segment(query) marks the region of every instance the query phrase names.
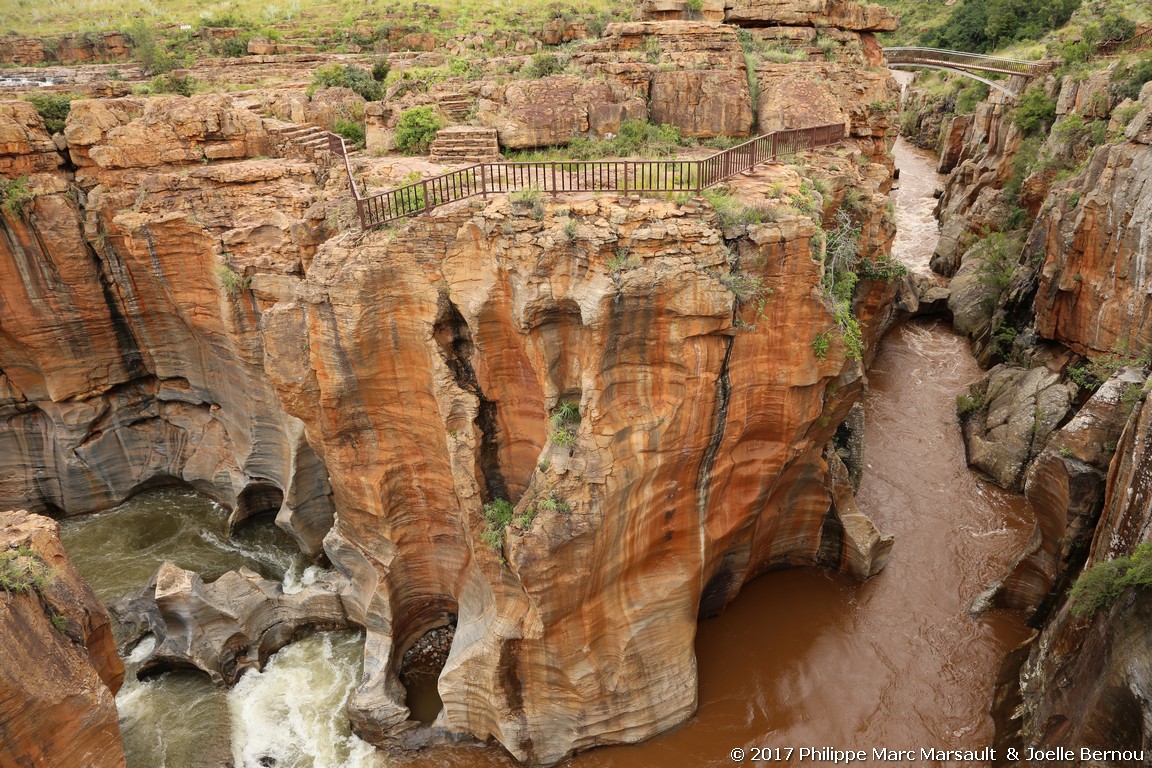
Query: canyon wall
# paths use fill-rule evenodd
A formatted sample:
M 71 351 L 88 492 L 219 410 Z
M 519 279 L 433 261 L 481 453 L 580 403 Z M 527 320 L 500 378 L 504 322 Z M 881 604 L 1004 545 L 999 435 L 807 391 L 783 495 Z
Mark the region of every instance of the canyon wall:
M 324 611 L 367 630 L 363 682 L 349 706 L 356 733 L 379 745 L 407 747 L 461 737 L 496 740 L 518 759 L 543 765 L 598 744 L 639 741 L 683 721 L 695 710 L 695 622 L 722 610 L 748 580 L 771 568 L 822 564 L 865 579 L 882 567 L 891 543 L 854 507 L 849 472 L 831 441 L 864 387 L 863 364 L 892 320 L 900 281 L 861 280 L 851 300 L 863 347 L 853 354 L 824 285 L 827 236 L 840 210 L 852 211 L 862 257 L 882 258 L 895 227 L 887 212 L 889 119 L 870 104 L 892 86 L 877 76 L 838 115 L 853 136 L 843 145 L 733 181 L 733 194 L 755 223 L 722 222 L 708 202 L 589 194 L 551 200 L 501 196 L 448 205 L 391 230 L 349 230 L 351 204 L 341 169 L 289 158 L 272 122 L 220 95 L 76 101 L 58 147 L 27 103 L 0 103 L 0 166 L 6 181 L 0 279 L 0 503 L 68 515 L 104 509 L 153 484 L 187 483 L 229 507 L 233 524 L 270 510 L 305 552 L 335 565 L 341 605 Z M 445 707 L 431 727 L 410 720 L 400 675 L 403 656 L 425 633 L 449 625 L 456 628 L 438 688 Z M 265 656 L 262 641 L 235 658 L 205 663 L 222 679 Z M 169 570 L 156 592 L 209 592 L 193 574 Z M 172 632 L 172 657 L 207 658 L 198 635 Z M 237 588 L 277 599 L 274 588 L 240 574 Z M 356 169 L 372 173 L 373 158 L 356 158 Z
M 942 166 L 953 166 L 938 208 L 943 233 L 932 267 L 952 277 L 949 307 L 959 329 L 971 335 L 980 360 L 995 367 L 960 402 L 970 462 L 1004 486 L 1025 491 L 1037 520 L 1032 538 L 1011 569 L 978 603 L 1025 609 L 1039 634 L 1006 660 L 995 711 L 1000 746 L 1142 748 L 1148 745 L 1147 670 L 1149 662 L 1146 595 L 1137 590 L 1121 590 L 1116 601 L 1084 616 L 1066 594 L 1078 574 L 1130 555 L 1149 538 L 1146 441 L 1148 353 L 1152 346 L 1149 303 L 1152 166 L 1152 86 L 1145 86 L 1136 101 L 1116 95 L 1128 64 L 1115 62 L 1088 77 L 1045 76 L 1032 88 L 1055 104 L 1054 127 L 1030 136 L 1013 105 L 997 97 L 946 127 Z
M 60 541 L 56 522 L 21 510 L 0 512 L 0 637 L 4 637 L 4 652 L 0 657 L 0 764 L 5 768 L 36 765 L 123 768 L 125 759 L 114 696 L 124 679 L 124 666 L 118 656 L 107 610 L 71 565 Z

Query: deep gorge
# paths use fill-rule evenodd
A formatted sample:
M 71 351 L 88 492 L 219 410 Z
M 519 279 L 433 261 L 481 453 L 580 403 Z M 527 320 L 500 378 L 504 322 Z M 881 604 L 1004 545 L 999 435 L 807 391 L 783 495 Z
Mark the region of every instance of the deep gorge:
M 64 546 L 96 511 L 150 508 L 157 488 L 184 489 L 211 521 L 176 526 L 213 537 L 201 563 L 179 560 L 192 548 L 175 543 L 132 601 L 97 585 L 118 620 L 110 626 L 90 592 L 83 616 L 55 612 L 49 589 L 5 598 L 28 614 L 49 605 L 34 641 L 78 657 L 108 740 L 120 645 L 131 674 L 154 679 L 123 688 L 120 717 L 193 670 L 206 721 L 232 731 L 204 748 L 215 764 L 287 765 L 321 744 L 331 765 L 410 764 L 728 765 L 730 747 L 772 740 L 836 746 L 1141 745 L 1144 680 L 1139 589 L 1086 619 L 1072 614 L 1064 593 L 1083 565 L 1130 554 L 1148 537 L 1144 398 L 1149 344 L 1147 190 L 1152 87 L 1123 106 L 1133 115 L 1069 177 L 1042 171 L 1011 181 L 1025 136 L 999 98 L 945 125 L 944 180 L 896 137 L 897 97 L 873 34 L 894 22 L 880 10 L 844 3 L 775 20 L 761 7 L 729 18 L 770 37 L 829 28 L 830 52 L 792 62 L 746 60 L 735 27 L 688 20 L 616 24 L 572 55 L 594 87 L 564 73 L 485 93 L 482 109 L 512 147 L 554 142 L 575 124 L 592 134 L 609 119 L 583 102 L 596 87 L 620 114 L 642 107 L 699 137 L 843 121 L 846 141 L 734 179 L 724 196 L 496 196 L 448 205 L 391 229 L 357 233 L 340 173 L 298 152 L 279 120 L 300 111 L 283 93 L 256 108 L 227 94 L 77 99 L 56 138 L 27 101 L 0 101 L 0 172 L 30 184 L 29 198 L 0 212 L 0 506 L 64 518 Z M 287 743 L 269 735 L 285 692 L 316 676 L 322 706 L 348 713 Z M 1048 76 L 1040 84 L 1066 115 L 1100 109 L 1102 87 Z M 213 558 L 283 530 L 273 562 L 242 554 L 222 575 Z M 63 559 L 48 524 L 10 518 L 4 529 Z M 362 153 L 353 168 L 367 188 L 400 177 L 389 159 Z M 413 699 L 404 684 L 416 659 L 427 659 L 439 701 Z M 1123 354 L 1126 363 L 1091 386 L 1076 382 L 1088 359 Z M 125 542 L 145 550 L 162 501 Z M 839 258 L 857 265 L 846 296 L 835 292 Z M 108 544 L 73 559 L 82 574 L 108 558 Z M 647 84 L 647 99 L 626 100 L 618 82 Z M 971 338 L 981 374 L 948 323 Z M 940 244 L 929 208 L 939 182 Z M 1056 669 L 1073 671 L 1071 688 L 1055 687 Z M 535 110 L 549 92 L 563 108 Z M 851 695 L 827 681 L 852 679 Z

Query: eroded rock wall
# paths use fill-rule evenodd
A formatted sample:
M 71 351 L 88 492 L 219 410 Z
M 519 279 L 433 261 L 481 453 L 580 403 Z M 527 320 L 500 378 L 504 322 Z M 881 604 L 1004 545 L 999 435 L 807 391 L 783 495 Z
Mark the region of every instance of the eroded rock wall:
M 406 646 L 452 614 L 457 632 L 438 688 L 445 707 L 434 729 L 495 737 L 518 758 L 550 764 L 575 748 L 639 740 L 684 719 L 695 707 L 693 631 L 697 617 L 719 611 L 754 574 L 785 564 L 826 563 L 866 578 L 882 564 L 888 545 L 837 489 L 839 526 L 824 527 L 833 499 L 823 448 L 859 392 L 861 371 L 838 346 L 822 361 L 812 352 L 812 337 L 833 325 L 819 287 L 821 265 L 808 249 L 816 228 L 806 216 L 754 227 L 739 245 L 739 271 L 764 280 L 768 300 L 738 305 L 730 287 L 734 256 L 713 224 L 673 204 L 605 199 L 547 205 L 538 215 L 525 215 L 506 201 L 442 211 L 413 222 L 396 241 L 380 234 L 320 249 L 306 279 L 295 286 L 253 283 L 254 292 L 276 291 L 279 299 L 263 320 L 268 371 L 289 410 L 304 420 L 326 463 L 347 469 L 333 478 L 340 516 L 328 546 L 335 563 L 358 577 L 348 599 L 369 631 L 367 679 L 352 703 L 357 731 L 379 743 L 411 743 L 427 735 L 410 733 L 395 673 Z M 504 497 L 516 504 L 516 517 L 495 548 L 486 541 L 482 504 Z M 895 288 L 881 282 L 871 287 L 868 316 L 885 308 Z M 579 423 L 560 429 L 551 417 L 564 402 L 578 406 Z M 288 353 L 303 337 L 310 358 L 290 361 Z M 595 724 L 586 720 L 586 702 L 597 701 L 602 715 Z
M 1147 747 L 1149 661 L 1146 594 L 1125 590 L 1117 601 L 1088 616 L 1077 615 L 1066 591 L 1081 571 L 1133 552 L 1149 535 L 1146 384 L 1152 302 L 1148 301 L 1149 208 L 1152 87 L 1145 87 L 1138 101 L 1120 101 L 1109 84 L 1118 78 L 1106 69 L 1086 78 L 1048 76 L 1036 86 L 1056 104 L 1056 126 L 1045 135 L 1029 138 L 1018 128 L 1010 105 L 984 102 L 947 141 L 945 159 L 954 166 L 940 204 L 943 237 L 932 267 L 953 278 L 950 307 L 985 363 L 1000 362 L 961 405 L 973 411 L 965 427 L 970 460 L 1006 487 L 1022 487 L 1037 518 L 1032 539 L 1004 579 L 989 589 L 990 603 L 1028 610 L 1040 634 L 1006 661 L 995 714 L 1000 745 L 1115 749 Z
M 21 510 L 0 512 L 0 566 L 6 582 L 0 589 L 0 637 L 4 637 L 4 652 L 0 658 L 0 766 L 91 766 L 95 768 L 122 768 L 126 765 L 114 696 L 124 679 L 124 667 L 118 655 L 107 611 L 71 565 L 60 541 L 56 522 Z M 10 587 L 26 573 L 32 582 L 25 590 Z
M 182 480 L 234 508 L 235 522 L 262 510 L 245 504 L 254 490 L 270 485 L 283 494 L 283 505 L 270 505 L 306 551 L 316 555 L 333 516 L 326 472 L 306 443 L 300 422 L 285 416 L 265 378 L 257 332 L 259 309 L 241 288 L 253 268 L 299 274 L 324 234 L 313 165 L 255 158 L 272 145 L 256 114 L 233 107 L 226 96 L 76 102 L 66 130 L 68 153 L 57 153 L 30 104 L 7 103 L 0 120 L 14 139 L 6 146 L 8 173 L 23 176 L 31 198 L 16 211 L 4 209 L 0 259 L 0 301 L 6 309 L 0 321 L 0 409 L 7 423 L 0 435 L 0 504 L 26 503 L 36 509 L 75 514 L 107 508 L 150 483 Z M 66 161 L 76 165 L 74 180 L 60 168 Z
M 761 223 L 722 229 L 708 204 L 600 196 L 513 204 L 506 196 L 447 206 L 392 231 L 344 232 L 335 227 L 347 210 L 343 182 L 312 163 L 262 156 L 278 149 L 263 120 L 222 96 L 74 102 L 61 155 L 26 105 L 2 113 L 11 176 L 27 174 L 31 198 L 3 214 L 2 410 L 0 495 L 69 514 L 103 508 L 154 482 L 186 481 L 233 507 L 236 521 L 281 498 L 279 520 L 309 553 L 324 552 L 346 579 L 337 616 L 367 629 L 364 681 L 349 710 L 357 732 L 377 744 L 411 746 L 445 738 L 496 739 L 521 760 L 549 764 L 580 748 L 640 740 L 683 721 L 695 709 L 695 621 L 721 610 L 747 580 L 770 568 L 822 563 L 863 578 L 882 567 L 890 543 L 854 508 L 847 471 L 826 446 L 863 388 L 861 363 L 850 359 L 822 284 L 824 264 L 815 220 L 782 204 Z M 836 204 L 853 194 L 865 254 L 883 254 L 893 230 L 883 208 L 887 166 L 858 160 L 859 150 L 827 150 L 828 197 L 812 203 L 831 226 Z M 445 708 L 431 729 L 409 721 L 398 669 L 405 653 L 428 629 L 457 626 L 438 688 Z M 896 284 L 863 281 L 854 303 L 869 346 L 891 319 Z M 222 679 L 264 654 L 263 641 L 252 639 L 244 653 L 213 662 Z M 516 506 L 504 535 L 491 531 L 483 507 L 500 498 Z M 207 658 L 196 636 L 175 638 L 181 658 Z M 801 192 L 800 176 L 779 167 L 778 194 Z M 186 573 L 171 581 L 208 594 Z M 812 343 L 820 335 L 830 342 L 819 357 Z

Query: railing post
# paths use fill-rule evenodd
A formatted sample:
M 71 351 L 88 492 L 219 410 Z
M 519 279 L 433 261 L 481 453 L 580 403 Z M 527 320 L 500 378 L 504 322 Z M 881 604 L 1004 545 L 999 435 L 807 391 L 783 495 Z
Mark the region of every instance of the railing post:
M 695 187 L 695 193 L 698 198 L 702 192 L 703 170 L 704 160 L 696 160 L 694 163 L 696 172 Z
M 488 195 L 485 170 L 486 171 L 487 164 L 481 163 L 479 167 L 480 169 L 480 177 L 482 193 L 482 198 L 486 200 Z
M 358 217 L 360 221 L 362 230 L 368 229 L 368 225 L 366 221 L 364 206 L 364 200 L 357 198 L 356 203 Z
M 428 184 L 427 180 L 422 180 L 422 184 L 424 203 L 424 212 L 427 213 L 431 211 L 431 197 L 429 194 Z
M 628 181 L 628 161 L 623 161 L 623 174 L 624 178 L 623 183 L 623 191 L 624 197 L 628 195 L 629 186 Z
M 551 176 L 550 182 L 551 186 L 551 192 L 554 199 L 557 195 L 556 172 L 556 162 L 552 161 L 550 164 Z

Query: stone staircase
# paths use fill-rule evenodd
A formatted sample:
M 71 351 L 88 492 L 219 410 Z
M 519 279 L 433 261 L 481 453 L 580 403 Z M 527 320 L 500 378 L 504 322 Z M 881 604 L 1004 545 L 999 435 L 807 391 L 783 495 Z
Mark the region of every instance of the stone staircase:
M 439 131 L 430 147 L 430 160 L 435 163 L 448 164 L 463 164 L 495 161 L 499 159 L 499 148 L 496 129 L 492 128 L 484 128 L 468 126 L 453 126 Z
M 245 101 L 238 104 L 263 118 L 269 133 L 280 146 L 283 156 L 308 160 L 326 166 L 334 157 L 329 148 L 327 131 L 315 125 L 292 123 L 266 117 L 261 102 Z
M 463 120 L 469 116 L 475 106 L 475 98 L 468 94 L 464 93 L 446 95 L 440 98 L 437 104 L 438 109 L 444 114 L 454 120 Z
M 328 133 L 321 128 L 308 124 L 304 125 L 289 123 L 270 127 L 269 133 L 282 142 L 290 155 L 297 154 L 303 158 L 319 163 L 328 162 L 332 156 L 328 141 Z

